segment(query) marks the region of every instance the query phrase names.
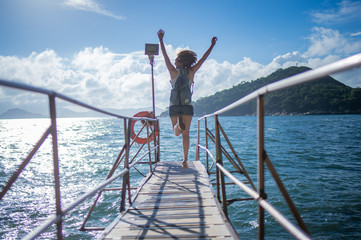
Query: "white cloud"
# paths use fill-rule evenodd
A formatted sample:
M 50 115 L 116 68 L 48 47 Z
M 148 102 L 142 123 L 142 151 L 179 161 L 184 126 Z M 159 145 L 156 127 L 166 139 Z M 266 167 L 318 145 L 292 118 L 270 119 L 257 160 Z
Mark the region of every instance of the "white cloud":
M 328 29 L 321 27 L 315 27 L 312 29 L 313 33 L 309 39 L 311 44 L 308 50 L 304 55 L 306 57 L 320 57 L 330 55 L 332 54 L 337 55 L 344 57 L 357 52 L 361 50 L 361 41 L 356 41 L 352 39 L 349 39 L 340 33 L 338 30 Z
M 321 24 L 321 23 L 326 24 L 341 23 L 353 21 L 359 21 L 361 18 L 361 2 L 359 1 L 354 1 L 344 0 L 339 3 L 337 8 L 333 9 L 329 9 L 321 12 L 312 12 L 311 15 L 316 23 Z
M 250 58 L 245 58 L 234 65 L 226 61 L 222 63 L 220 63 L 212 59 L 205 62 L 196 75 L 194 89 L 194 99 L 207 96 L 212 94 L 223 89 L 231 88 L 233 86 L 238 84 L 243 81 L 248 81 L 253 80 L 259 77 L 264 76 L 263 74 L 269 72 L 264 70 L 264 66 L 251 60 Z
M 20 80 L 27 84 L 36 85 L 42 87 L 46 87 L 51 86 L 55 89 L 61 89 L 62 86 L 60 81 L 63 76 L 63 72 L 66 67 L 64 64 L 64 59 L 58 57 L 54 50 L 47 50 L 40 53 L 33 52 L 29 57 L 25 58 L 20 58 L 12 56 L 6 57 L 0 56 L 0 76 L 1 76 L 9 80 Z
M 63 3 L 63 5 L 68 7 L 83 11 L 93 12 L 110 17 L 121 20 L 123 20 L 126 18 L 125 17 L 117 15 L 107 10 L 106 10 L 99 4 L 96 1 L 92 0 L 65 0 Z
M 361 32 L 356 32 L 358 33 L 354 33 L 350 34 L 350 36 L 355 37 L 361 35 Z
M 151 70 L 148 58 L 141 51 L 124 54 L 115 53 L 108 49 L 101 46 L 94 48 L 86 48 L 69 59 L 59 57 L 54 50 L 48 50 L 22 58 L 13 56 L 0 56 L 0 78 L 14 81 L 18 81 L 35 86 L 51 89 L 83 102 L 102 108 L 138 108 L 151 106 Z M 350 40 L 335 30 L 322 28 L 315 28 L 313 34 L 310 38 L 310 47 L 305 53 L 295 51 L 275 57 L 270 63 L 265 65 L 255 62 L 251 58 L 245 57 L 237 63 L 223 62 L 218 62 L 210 57 L 196 74 L 194 89 L 194 100 L 211 95 L 218 91 L 229 88 L 244 81 L 249 81 L 266 76 L 278 69 L 296 65 L 316 68 L 361 51 L 360 42 Z M 155 58 L 154 70 L 156 102 L 157 107 L 163 108 L 168 107 L 170 87 L 170 78 L 161 54 Z M 15 94 L 14 91 L 1 89 L 0 94 L 0 100 L 1 104 L 12 102 L 23 103 L 25 99 L 28 104 L 48 101 L 45 96 L 41 98 L 22 94 Z M 361 70 L 359 69 L 346 74 L 338 74 L 337 79 L 352 87 L 361 86 Z M 180 49 L 167 44 L 166 48 L 171 61 L 175 60 L 176 54 Z

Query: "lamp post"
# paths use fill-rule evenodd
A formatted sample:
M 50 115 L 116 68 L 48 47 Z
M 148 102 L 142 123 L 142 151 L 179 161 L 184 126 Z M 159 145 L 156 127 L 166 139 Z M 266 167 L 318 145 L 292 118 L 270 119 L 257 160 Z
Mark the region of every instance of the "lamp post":
M 154 55 L 158 55 L 159 53 L 159 45 L 157 44 L 145 44 L 145 54 L 148 55 L 151 67 L 152 83 L 152 97 L 153 109 L 153 113 L 154 119 L 156 118 L 155 109 L 155 104 L 154 77 L 154 73 L 153 69 L 154 65 Z M 159 129 L 158 123 L 156 123 L 154 129 L 154 145 L 155 147 L 158 143 L 158 151 L 155 152 L 155 156 L 156 162 L 159 162 L 160 156 L 159 141 L 159 136 L 157 141 L 156 132 L 160 130 Z
M 159 45 L 157 44 L 145 44 L 145 54 L 149 56 L 148 57 L 150 62 L 151 67 L 152 83 L 152 95 L 153 111 L 154 119 L 155 117 L 155 102 L 154 85 L 154 74 L 153 70 L 154 62 L 154 55 L 158 55 L 159 53 Z

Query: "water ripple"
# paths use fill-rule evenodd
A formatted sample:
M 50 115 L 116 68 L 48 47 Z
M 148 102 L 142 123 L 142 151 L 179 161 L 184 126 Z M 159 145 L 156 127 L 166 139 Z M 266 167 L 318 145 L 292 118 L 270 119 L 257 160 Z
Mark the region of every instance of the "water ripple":
M 314 239 L 341 239 L 356 238 L 360 237 L 361 216 L 360 191 L 361 179 L 361 115 L 335 115 L 331 116 L 288 116 L 266 117 L 265 130 L 265 147 L 269 157 L 286 186 Z M 77 198 L 104 180 L 109 170 L 124 144 L 123 120 L 105 119 L 58 119 L 59 154 L 62 196 L 62 203 L 65 207 Z M 55 209 L 51 139 L 47 139 L 25 170 L 0 204 L 0 239 L 18 239 L 32 230 L 47 218 L 48 214 L 54 213 Z M 3 186 L 49 125 L 49 119 L 31 120 L 0 120 L 0 185 Z M 257 118 L 253 117 L 220 117 L 219 119 L 238 155 L 254 182 L 257 183 Z M 248 239 L 255 239 L 257 235 L 257 206 L 254 201 L 234 202 L 228 209 L 232 223 L 236 228 L 241 238 Z M 118 215 L 120 202 L 119 191 L 113 191 L 103 194 L 98 205 L 89 222 L 89 226 L 106 226 Z M 161 160 L 166 161 L 179 161 L 183 158 L 181 137 L 173 136 L 170 118 L 160 118 L 161 132 Z M 82 232 L 78 230 L 94 199 L 89 199 L 64 218 L 64 234 L 66 239 L 92 239 L 98 234 L 93 232 Z M 292 219 L 290 212 L 275 183 L 266 171 L 266 191 L 272 204 L 287 217 Z M 266 215 L 266 239 L 289 239 L 290 235 L 272 218 Z M 190 134 L 190 142 L 189 159 L 193 160 L 195 156 L 197 125 L 196 118 L 192 123 Z M 248 196 L 235 186 L 227 186 L 228 199 Z M 49 231 L 42 235 L 40 239 L 55 239 L 55 231 L 53 226 Z M 143 179 L 136 171 L 131 171 L 131 177 L 136 185 Z M 139 171 L 146 173 L 149 167 L 141 164 Z M 214 130 L 214 119 L 208 121 L 208 127 Z M 204 146 L 204 130 L 201 126 L 201 141 Z M 121 186 L 121 180 L 112 184 L 112 188 Z M 225 168 L 231 168 L 231 164 L 224 160 Z M 201 150 L 201 160 L 205 160 L 205 153 Z M 214 146 L 210 142 L 210 149 L 214 152 Z M 244 176 L 240 175 L 239 179 L 244 180 Z M 225 137 L 220 140 L 225 144 Z

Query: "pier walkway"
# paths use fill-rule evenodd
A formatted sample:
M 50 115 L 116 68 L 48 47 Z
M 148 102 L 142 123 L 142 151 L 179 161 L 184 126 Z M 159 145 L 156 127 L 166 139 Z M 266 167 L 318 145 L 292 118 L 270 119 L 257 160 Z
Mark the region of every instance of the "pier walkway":
M 216 199 L 208 176 L 204 167 L 200 161 L 191 161 L 187 170 L 183 169 L 180 162 L 160 162 L 156 164 L 154 172 L 150 178 L 141 189 L 132 205 L 124 214 L 120 216 L 104 231 L 103 238 L 108 240 L 113 239 L 239 239 L 237 234 L 231 225 L 224 216 Z

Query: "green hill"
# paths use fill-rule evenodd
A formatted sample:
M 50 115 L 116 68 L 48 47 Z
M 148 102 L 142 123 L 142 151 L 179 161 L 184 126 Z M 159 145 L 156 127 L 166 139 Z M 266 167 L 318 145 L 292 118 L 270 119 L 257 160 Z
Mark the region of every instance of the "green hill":
M 324 78 L 267 94 L 265 97 L 265 112 L 267 115 L 288 114 L 320 114 L 353 113 L 361 113 L 361 88 L 352 88 L 328 76 Z M 268 76 L 249 82 L 243 82 L 229 89 L 218 92 L 211 96 L 205 97 L 200 99 L 194 103 L 195 115 L 200 116 L 214 112 L 232 103 L 263 86 L 291 76 L 311 69 L 307 67 L 290 67 L 286 69 L 280 69 Z M 228 112 L 223 115 L 256 115 L 256 100 L 253 100 Z

